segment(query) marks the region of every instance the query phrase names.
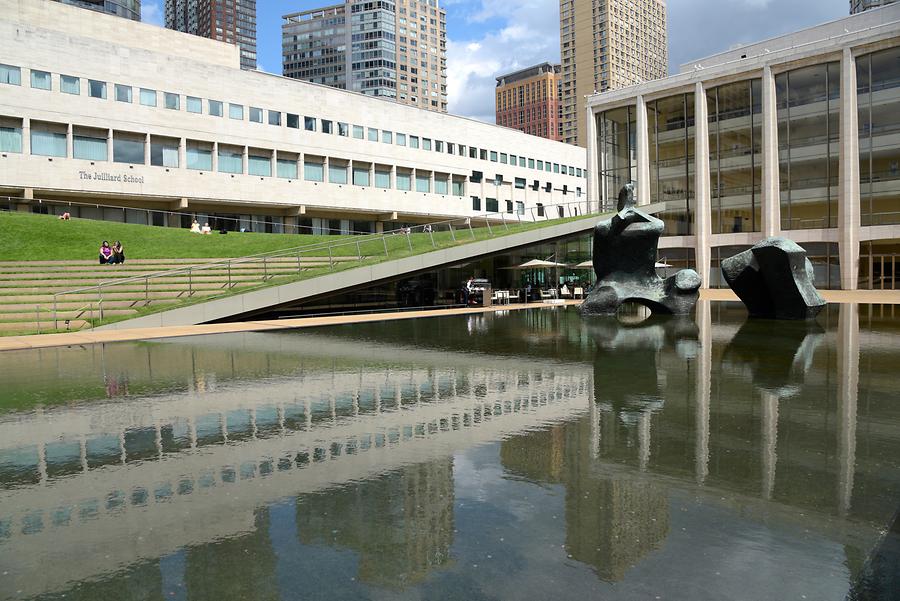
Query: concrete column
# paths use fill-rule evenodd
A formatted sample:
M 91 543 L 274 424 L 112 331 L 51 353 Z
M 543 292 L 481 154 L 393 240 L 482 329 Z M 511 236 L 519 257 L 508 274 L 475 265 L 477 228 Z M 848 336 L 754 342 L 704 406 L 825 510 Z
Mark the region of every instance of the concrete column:
M 650 204 L 650 178 L 648 122 L 647 108 L 643 96 L 638 96 L 636 110 L 636 150 L 637 178 L 637 206 Z
M 113 162 L 113 130 L 108 128 L 107 133 L 107 162 Z
M 761 83 L 762 93 L 762 193 L 761 197 L 762 233 L 765 238 L 779 235 L 781 230 L 780 217 L 780 191 L 778 149 L 777 107 L 776 98 L 775 79 L 770 67 L 765 66 Z
M 837 360 L 838 374 L 838 435 L 838 506 L 840 513 L 845 516 L 852 504 L 852 494 L 854 485 L 859 371 L 859 313 L 857 304 L 841 304 L 839 312 L 838 337 L 838 356 Z
M 298 218 L 295 216 L 285 216 L 284 219 L 284 228 L 286 233 L 298 233 L 297 224 Z
M 434 170 L 430 171 L 429 180 L 429 190 L 431 194 L 435 193 L 435 189 L 434 185 L 435 181 L 435 175 Z
M 839 248 L 841 283 L 841 288 L 845 290 L 855 290 L 858 286 L 860 211 L 859 154 L 858 129 L 858 114 L 856 62 L 849 48 L 845 48 L 841 63 L 839 169 L 838 214 Z
M 144 151 L 144 165 L 149 166 L 151 165 L 151 137 L 149 133 L 145 134 Z
M 694 221 L 696 269 L 701 279 L 701 288 L 709 288 L 711 250 L 710 246 L 711 232 L 711 200 L 710 187 L 708 107 L 706 91 L 702 83 L 697 81 L 695 88 L 695 194 Z
M 375 163 L 370 161 L 368 170 L 369 172 L 369 186 L 374 188 L 375 184 Z
M 179 138 L 178 157 L 178 164 L 180 169 L 187 169 L 186 160 L 186 138 Z
M 774 488 L 777 459 L 777 437 L 779 397 L 770 391 L 762 391 L 761 395 L 762 409 L 761 431 L 762 443 L 761 449 L 762 453 L 762 495 L 764 499 L 771 500 Z
M 31 152 L 31 137 L 30 120 L 28 117 L 24 117 L 22 123 L 22 149 L 23 155 L 28 156 Z
M 249 157 L 249 149 L 247 146 L 243 146 L 242 151 L 242 175 L 248 175 Z
M 390 190 L 396 190 L 396 165 L 390 165 Z
M 696 309 L 696 320 L 699 331 L 699 351 L 697 359 L 696 381 L 695 426 L 696 435 L 695 442 L 695 478 L 698 485 L 703 485 L 708 475 L 709 451 L 709 436 L 711 381 L 711 346 L 711 306 L 709 300 L 699 300 Z
M 587 107 L 586 112 L 586 132 L 587 150 L 586 173 L 587 178 L 586 183 L 586 212 L 590 213 L 594 209 L 599 210 L 601 199 L 599 195 L 598 177 L 599 179 L 597 136 L 596 119 L 593 111 L 591 107 Z
M 212 172 L 218 172 L 218 142 L 214 142 L 212 152 Z
M 73 126 L 70 122 L 67 126 L 67 139 L 66 148 L 67 157 L 74 158 L 73 137 Z

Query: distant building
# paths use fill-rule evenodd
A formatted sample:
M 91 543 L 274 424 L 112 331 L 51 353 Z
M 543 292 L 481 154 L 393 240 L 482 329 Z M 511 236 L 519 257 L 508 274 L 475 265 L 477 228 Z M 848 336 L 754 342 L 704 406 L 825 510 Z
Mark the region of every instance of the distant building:
M 141 21 L 141 0 L 54 0 L 66 4 L 85 8 L 130 19 L 136 21 Z
M 554 140 L 560 141 L 559 113 L 560 105 L 559 89 L 560 85 L 560 65 L 546 62 L 498 77 L 495 98 L 496 109 L 495 122 L 500 125 L 512 128 L 534 135 Z
M 394 100 L 400 103 L 440 112 L 447 112 L 446 35 L 446 13 L 435 0 L 420 1 L 408 0 L 373 2 L 347 0 L 340 4 L 284 15 L 282 27 L 283 69 L 284 76 Z
M 562 92 L 562 142 L 586 146 L 585 106 L 584 98 L 589 95 L 665 77 L 668 73 L 666 0 L 560 0 L 560 41 Z
M 874 8 L 885 6 L 894 3 L 896 0 L 850 0 L 850 13 L 853 14 L 862 12 Z
M 165 24 L 166 28 L 238 45 L 240 49 L 240 58 L 241 68 L 251 70 L 256 69 L 257 62 L 256 41 L 256 0 L 165 0 Z M 123 2 L 128 0 L 117 0 Z

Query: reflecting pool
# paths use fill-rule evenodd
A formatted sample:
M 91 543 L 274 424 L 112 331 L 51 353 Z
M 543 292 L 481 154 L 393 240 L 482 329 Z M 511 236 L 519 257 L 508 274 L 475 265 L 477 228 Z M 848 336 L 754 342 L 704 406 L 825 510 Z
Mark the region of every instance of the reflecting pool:
M 900 308 L 862 305 L 829 306 L 814 324 L 749 322 L 740 305 L 701 303 L 691 319 L 581 319 L 574 309 L 555 308 L 267 333 L 234 334 L 0 354 L 0 599 L 158 600 L 417 599 L 888 599 L 900 589 L 897 571 L 900 487 Z

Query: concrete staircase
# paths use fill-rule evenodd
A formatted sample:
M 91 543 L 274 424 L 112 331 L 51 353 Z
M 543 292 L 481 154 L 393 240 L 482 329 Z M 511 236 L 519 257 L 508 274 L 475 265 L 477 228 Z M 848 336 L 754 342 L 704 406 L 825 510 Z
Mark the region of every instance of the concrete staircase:
M 123 265 L 102 265 L 88 261 L 54 261 L 0 262 L 0 335 L 73 331 L 96 325 L 102 312 L 104 318 L 127 316 L 136 316 L 142 307 L 173 306 L 190 299 L 207 298 L 281 279 L 288 280 L 300 271 L 330 265 L 327 257 L 303 257 L 300 261 L 295 257 L 270 257 L 265 260 L 247 260 L 230 266 L 214 265 L 227 259 L 147 259 L 129 260 Z M 101 294 L 96 289 L 58 296 L 54 311 L 54 294 L 95 286 L 104 283 Z M 133 277 L 159 273 L 151 279 L 128 280 Z M 356 260 L 346 257 L 334 257 L 333 261 Z

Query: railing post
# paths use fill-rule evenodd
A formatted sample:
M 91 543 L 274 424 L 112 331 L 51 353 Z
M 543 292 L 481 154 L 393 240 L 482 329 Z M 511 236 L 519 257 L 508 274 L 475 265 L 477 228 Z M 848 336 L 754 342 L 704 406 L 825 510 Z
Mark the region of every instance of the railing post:
M 230 291 L 232 288 L 232 265 L 231 261 L 228 261 L 227 276 L 228 274 L 228 290 Z
M 530 211 L 532 217 L 532 221 L 535 222 L 536 222 L 535 212 L 534 211 L 534 207 L 532 207 L 531 206 Z
M 412 251 L 413 249 L 411 241 L 411 238 L 409 229 L 407 229 L 405 233 L 408 243 L 409 250 Z
M 149 305 L 149 277 L 145 277 L 145 303 Z
M 356 246 L 358 258 L 358 261 L 361 261 L 362 259 L 360 244 L 359 240 L 356 241 Z
M 505 230 L 508 231 L 508 225 L 505 220 L 505 213 L 503 212 L 501 212 L 501 217 Z
M 264 276 L 263 280 L 264 282 L 268 280 L 267 263 L 267 258 L 265 255 L 263 258 Z M 329 249 L 330 251 L 330 246 Z
M 297 254 L 297 256 L 298 274 L 302 272 L 301 255 L 302 251 L 298 249 Z
M 192 267 L 188 267 L 189 285 L 189 296 L 193 296 L 192 283 Z
M 449 223 L 448 221 L 448 226 L 452 239 L 455 243 L 456 240 L 456 237 L 452 227 L 452 223 Z
M 436 245 L 433 234 L 433 230 L 430 225 L 429 227 L 429 231 L 428 231 L 431 241 L 433 248 L 436 248 Z
M 57 294 L 54 294 L 53 299 L 54 324 L 54 329 L 58 329 L 58 315 L 57 298 Z
M 477 239 L 476 238 L 474 231 L 471 224 L 471 219 L 467 217 L 467 224 L 471 234 L 473 240 Z
M 490 223 L 490 219 L 486 215 L 485 219 L 485 223 L 489 232 L 489 234 L 492 238 L 493 234 L 492 229 Z
M 386 257 L 389 256 L 388 247 L 386 242 L 386 238 L 383 234 L 382 236 L 382 239 L 384 247 L 385 255 Z
M 40 311 L 40 306 L 36 304 L 36 321 L 38 329 L 38 334 L 41 334 Z
M 335 269 L 334 268 L 334 264 L 332 252 L 332 248 L 329 244 L 328 248 L 329 260 L 329 265 L 331 270 Z

